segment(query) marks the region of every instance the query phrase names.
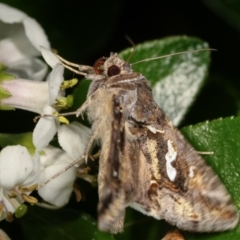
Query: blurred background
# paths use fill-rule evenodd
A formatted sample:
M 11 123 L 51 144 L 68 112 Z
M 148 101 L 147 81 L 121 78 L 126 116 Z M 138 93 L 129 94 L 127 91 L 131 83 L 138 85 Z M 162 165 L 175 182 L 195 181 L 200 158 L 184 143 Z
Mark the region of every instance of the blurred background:
M 212 62 L 207 81 L 196 102 L 192 107 L 181 126 L 193 124 L 206 120 L 240 114 L 240 75 L 239 71 L 240 41 L 240 1 L 234 0 L 213 0 L 209 1 L 175 0 L 149 0 L 144 2 L 127 0 L 93 0 L 89 1 L 85 0 L 72 1 L 60 0 L 56 1 L 38 0 L 8 0 L 2 1 L 25 12 L 39 22 L 45 30 L 53 48 L 57 50 L 61 56 L 73 62 L 91 65 L 100 57 L 108 56 L 111 51 L 118 52 L 132 45 L 124 38 L 127 33 L 136 44 L 146 41 L 173 35 L 186 35 L 198 37 L 208 42 L 212 48 L 218 49 L 217 53 L 212 51 Z M 13 112 L 4 112 L 4 116 L 1 120 L 0 132 L 21 132 L 32 131 L 34 124 L 32 120 L 35 115 L 20 110 Z M 16 118 L 25 124 L 16 124 Z

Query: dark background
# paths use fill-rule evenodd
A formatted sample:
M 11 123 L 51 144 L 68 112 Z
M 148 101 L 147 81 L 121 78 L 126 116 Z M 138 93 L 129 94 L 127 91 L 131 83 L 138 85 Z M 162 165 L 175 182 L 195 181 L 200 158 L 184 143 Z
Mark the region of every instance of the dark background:
M 104 56 L 108 56 L 111 51 L 118 52 L 132 45 L 125 38 L 125 34 L 129 35 L 136 44 L 146 41 L 173 35 L 186 35 L 198 37 L 208 42 L 212 48 L 219 50 L 212 53 L 212 62 L 207 82 L 196 102 L 189 112 L 181 126 L 195 123 L 206 120 L 238 114 L 240 102 L 239 91 L 239 60 L 240 50 L 239 43 L 240 37 L 237 18 L 232 18 L 238 14 L 238 2 L 233 0 L 210 0 L 214 8 L 209 8 L 204 1 L 190 0 L 168 0 L 164 1 L 150 0 L 144 2 L 127 0 L 91 0 L 67 1 L 61 0 L 57 1 L 39 0 L 34 1 L 28 0 L 10 0 L 4 2 L 22 10 L 39 22 L 45 30 L 53 48 L 57 49 L 60 55 L 73 62 L 92 65 L 97 58 Z M 34 124 L 32 120 L 35 114 L 18 110 L 14 112 L 4 113 L 4 117 L 0 117 L 1 121 L 0 127 L 1 132 L 21 132 L 32 131 Z M 223 18 L 219 6 L 225 8 L 226 14 Z

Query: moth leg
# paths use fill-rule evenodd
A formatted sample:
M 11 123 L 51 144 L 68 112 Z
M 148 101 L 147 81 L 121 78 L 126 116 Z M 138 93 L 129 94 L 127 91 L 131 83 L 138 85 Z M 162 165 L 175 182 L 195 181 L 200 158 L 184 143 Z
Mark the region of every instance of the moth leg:
M 94 141 L 97 137 L 99 135 L 99 131 L 100 127 L 98 127 L 98 128 L 94 130 L 94 131 L 90 137 L 90 138 L 86 147 L 84 157 L 85 155 L 85 163 L 87 163 L 87 156 L 88 156 Z M 101 124 L 98 125 L 101 126 Z
M 75 111 L 63 113 L 57 113 L 56 115 L 52 114 L 43 114 L 38 116 L 33 119 L 34 123 L 35 122 L 40 118 L 45 117 L 49 117 L 58 118 L 62 116 L 64 117 L 66 116 L 77 115 L 75 116 L 79 117 L 79 115 L 85 111 L 89 104 L 89 101 L 86 100 L 80 108 Z
M 101 148 L 98 152 L 93 155 L 91 155 L 91 157 L 94 161 L 95 160 L 99 158 L 101 153 Z
M 89 96 L 88 96 L 86 100 L 82 105 L 82 106 L 75 111 L 76 117 L 80 117 L 78 116 L 87 109 L 90 104 L 91 106 L 91 104 L 93 100 L 99 93 L 102 89 L 100 88 L 98 89 L 93 93 Z
M 83 160 L 85 156 L 82 156 L 80 157 L 76 160 L 70 164 L 66 167 L 62 169 L 62 170 L 55 174 L 49 179 L 43 183 L 38 186 L 36 190 L 37 190 L 42 187 L 44 186 L 51 181 L 63 173 L 69 169 Z
M 94 93 L 90 95 L 82 105 L 75 111 L 63 113 L 60 113 L 55 116 L 55 115 L 44 114 L 35 118 L 34 120 L 36 120 L 41 117 L 54 117 L 67 116 L 76 115 L 76 117 L 80 117 L 78 116 L 83 113 L 87 109 L 89 105 L 91 105 L 93 97 L 94 99 L 97 94 L 98 94 L 101 89 L 97 89 Z

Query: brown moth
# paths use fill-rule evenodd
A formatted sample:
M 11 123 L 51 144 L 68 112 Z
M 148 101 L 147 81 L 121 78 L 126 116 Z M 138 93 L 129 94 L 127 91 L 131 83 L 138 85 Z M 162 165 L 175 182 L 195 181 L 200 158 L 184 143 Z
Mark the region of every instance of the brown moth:
M 222 231 L 234 228 L 238 222 L 237 208 L 232 203 L 230 195 L 218 177 L 202 158 L 184 138 L 180 132 L 176 129 L 165 114 L 154 101 L 149 81 L 140 73 L 133 71 L 130 64 L 122 59 L 116 54 L 112 54 L 107 58 L 101 58 L 92 67 L 72 64 L 61 58 L 64 66 L 92 80 L 88 93 L 87 99 L 81 107 L 74 113 L 78 116 L 86 110 L 92 125 L 92 134 L 84 156 L 88 155 L 94 141 L 101 141 L 101 152 L 99 162 L 99 173 L 98 178 L 99 190 L 98 223 L 99 229 L 115 233 L 123 231 L 123 225 L 126 207 L 131 207 L 145 214 L 158 219 L 163 219 L 183 230 L 201 232 Z M 70 66 L 78 67 L 79 71 L 73 70 Z

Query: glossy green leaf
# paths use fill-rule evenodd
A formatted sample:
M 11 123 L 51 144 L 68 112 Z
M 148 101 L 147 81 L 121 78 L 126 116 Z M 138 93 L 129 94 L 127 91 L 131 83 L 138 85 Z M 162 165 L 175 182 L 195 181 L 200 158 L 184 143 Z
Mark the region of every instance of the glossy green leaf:
M 191 127 L 182 128 L 182 132 L 189 141 L 194 146 L 196 150 L 203 151 L 213 151 L 215 154 L 208 156 L 204 156 L 206 161 L 215 171 L 229 191 L 237 208 L 240 210 L 240 163 L 240 117 L 230 118 L 216 120 L 209 122 L 201 123 Z M 196 235 L 200 239 L 218 240 L 229 239 L 234 240 L 240 239 L 240 224 L 233 230 L 221 233 L 207 234 L 196 234 L 185 233 L 186 239 L 196 239 Z
M 112 235 L 104 232 L 100 232 L 97 227 L 96 221 L 92 219 L 89 215 L 72 210 L 68 209 L 51 210 L 37 207 L 29 208 L 28 213 L 23 217 L 20 220 L 21 225 L 23 230 L 24 240 L 43 240 L 51 240 L 56 239 L 61 240 L 75 240 L 73 239 L 90 240 L 92 239 L 97 240 L 112 240 L 114 239 Z
M 182 132 L 195 149 L 201 151 L 211 151 L 215 153 L 211 155 L 202 155 L 210 166 L 211 165 L 216 172 L 229 190 L 234 199 L 238 202 L 239 207 L 240 209 L 240 184 L 239 186 L 234 183 L 240 182 L 240 133 L 240 117 L 230 117 L 228 118 L 215 120 L 210 122 L 199 123 L 199 124 L 192 126 L 183 128 Z
M 189 52 L 174 56 L 167 56 L 161 59 L 144 62 L 142 62 L 132 66 L 134 70 L 141 73 L 150 81 L 152 86 L 154 99 L 172 121 L 173 121 L 174 125 L 178 125 L 181 121 L 196 97 L 197 94 L 200 90 L 206 76 L 208 67 L 210 62 L 210 51 L 192 52 L 189 51 L 207 48 L 208 44 L 199 39 L 185 36 L 178 36 L 176 37 L 170 37 L 158 40 L 146 42 L 142 44 L 137 45 L 133 55 L 129 61 L 130 63 L 134 63 L 144 59 L 153 58 L 179 52 L 187 51 Z M 120 54 L 125 60 L 131 55 L 131 49 L 127 49 Z
M 74 100 L 73 105 L 71 109 L 75 110 L 81 106 L 86 99 L 87 94 L 89 86 L 91 82 L 92 81 L 88 80 L 84 79 L 79 82 L 77 86 L 74 90 L 73 94 L 74 96 Z

